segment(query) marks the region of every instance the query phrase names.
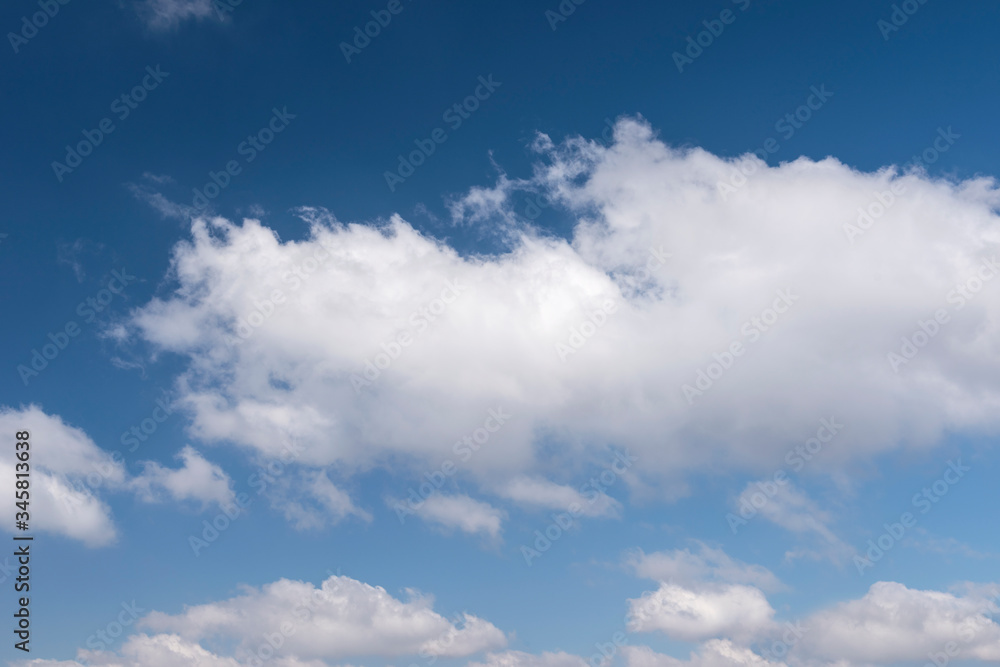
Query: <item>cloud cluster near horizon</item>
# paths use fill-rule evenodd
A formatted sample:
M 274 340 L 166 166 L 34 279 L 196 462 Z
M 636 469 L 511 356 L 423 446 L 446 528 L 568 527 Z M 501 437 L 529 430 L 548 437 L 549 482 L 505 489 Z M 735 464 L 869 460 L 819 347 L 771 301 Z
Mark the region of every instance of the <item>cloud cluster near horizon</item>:
M 767 569 L 735 560 L 720 550 L 700 543 L 697 548 L 626 556 L 625 564 L 640 576 L 659 580 L 659 588 L 628 602 L 627 630 L 593 656 L 579 656 L 563 652 L 531 653 L 507 649 L 508 635 L 488 621 L 466 612 L 450 620 L 433 610 L 433 599 L 407 590 L 408 601 L 395 598 L 382 588 L 334 574 L 319 585 L 282 579 L 225 600 L 186 607 L 180 614 L 152 611 L 138 620 L 139 632 L 128 637 L 117 651 L 80 649 L 76 661 L 37 660 L 13 664 L 17 667 L 76 667 L 85 664 L 110 667 L 189 667 L 194 664 L 224 667 L 268 662 L 285 667 L 323 667 L 365 657 L 395 658 L 418 654 L 423 658 L 474 658 L 469 667 L 599 667 L 620 651 L 628 667 L 832 666 L 850 664 L 882 664 L 921 660 L 932 654 L 988 662 L 1000 662 L 1000 627 L 993 618 L 999 611 L 1000 587 L 964 584 L 949 592 L 911 589 L 897 582 L 875 582 L 862 598 L 836 603 L 797 620 L 777 619 L 760 585 L 770 589 L 783 586 Z M 662 654 L 643 644 L 646 635 L 657 635 L 694 645 L 688 660 Z M 222 643 L 231 648 L 220 654 L 205 647 Z

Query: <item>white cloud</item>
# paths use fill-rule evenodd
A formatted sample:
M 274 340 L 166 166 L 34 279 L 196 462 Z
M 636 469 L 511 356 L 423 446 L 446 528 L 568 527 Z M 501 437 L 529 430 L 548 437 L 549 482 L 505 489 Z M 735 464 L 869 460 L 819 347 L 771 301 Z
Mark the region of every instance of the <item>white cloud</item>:
M 809 629 L 799 647 L 806 656 L 828 661 L 887 663 L 912 660 L 926 662 L 929 653 L 942 653 L 949 642 L 955 643 L 959 654 L 947 657 L 949 661 L 972 659 L 995 662 L 1000 661 L 1000 626 L 992 619 L 1000 610 L 988 596 L 1000 593 L 1000 587 L 973 589 L 963 596 L 937 591 L 911 589 L 897 582 L 876 582 L 863 598 L 835 605 L 804 620 L 803 625 Z
M 173 183 L 176 181 L 168 174 L 156 174 L 149 172 L 144 172 L 141 177 L 147 181 L 159 185 L 163 185 Z
M 172 634 L 161 634 L 155 635 L 137 634 L 126 639 L 118 652 L 79 650 L 78 658 L 85 662 L 36 659 L 27 661 L 14 661 L 11 667 L 243 667 L 250 663 L 215 654 L 199 645 Z M 279 657 L 260 662 L 271 667 L 328 667 L 328 663 L 320 661 L 303 661 L 293 657 Z
M 195 643 L 189 642 L 175 635 L 164 634 L 152 636 L 138 634 L 125 641 L 120 651 L 120 656 L 110 652 L 100 651 L 81 651 L 80 656 L 86 663 L 95 667 L 238 667 L 240 663 L 232 658 L 225 658 L 214 654 Z
M 774 610 L 759 587 L 779 591 L 784 585 L 766 568 L 735 560 L 722 551 L 698 542 L 698 553 L 683 549 L 647 554 L 640 550 L 632 551 L 625 559 L 626 566 L 640 576 L 661 582 L 659 589 L 645 593 L 639 599 L 630 599 L 627 626 L 631 632 L 663 632 L 673 639 L 700 641 L 713 638 L 732 638 L 744 645 L 774 628 Z
M 691 589 L 663 582 L 658 590 L 643 594 L 640 598 L 629 600 L 628 629 L 634 632 L 661 631 L 671 638 L 688 641 L 699 641 L 711 638 L 728 637 L 744 643 L 773 627 L 774 610 L 759 589 L 743 585 L 706 585 Z
M 0 431 L 12 438 L 15 432 L 26 430 L 30 433 L 31 517 L 29 525 L 34 529 L 75 539 L 90 547 L 106 546 L 116 541 L 117 535 L 110 508 L 96 495 L 101 489 L 118 488 L 124 483 L 126 474 L 122 465 L 101 449 L 80 429 L 66 424 L 59 416 L 45 414 L 40 407 L 32 405 L 21 409 L 0 407 Z M 0 459 L 0 483 L 7 498 L 15 498 L 15 447 L 4 447 Z M 13 530 L 10 522 L 3 522 L 3 531 Z
M 144 202 L 160 213 L 163 218 L 173 218 L 186 221 L 194 217 L 198 212 L 194 207 L 172 201 L 160 192 L 145 185 L 130 184 L 129 189 L 136 198 Z M 159 185 L 165 181 L 155 179 L 169 179 L 168 175 L 160 177 L 144 174 L 149 179 Z
M 784 587 L 773 573 L 760 565 L 749 564 L 733 559 L 720 549 L 714 549 L 698 541 L 698 552 L 693 554 L 689 549 L 655 552 L 647 554 L 640 549 L 628 555 L 626 563 L 638 576 L 662 582 L 669 582 L 689 586 L 696 586 L 706 582 L 715 582 L 751 585 L 769 591 L 779 590 Z
M 910 661 L 927 662 L 932 655 L 948 662 L 971 660 L 1000 662 L 1000 625 L 994 620 L 1000 613 L 1000 587 L 966 584 L 950 592 L 910 589 L 897 582 L 876 582 L 863 598 L 838 603 L 791 624 L 772 621 L 773 611 L 757 589 L 735 586 L 696 591 L 665 585 L 660 590 L 630 602 L 630 631 L 661 630 L 674 639 L 705 642 L 687 661 L 656 653 L 647 647 L 626 647 L 623 652 L 629 667 L 710 667 L 736 665 L 784 665 L 766 652 L 781 644 L 781 654 L 790 665 L 879 665 Z M 762 655 L 751 651 L 751 646 L 763 648 Z
M 320 470 L 306 471 L 285 474 L 273 480 L 268 496 L 273 507 L 285 516 L 297 530 L 319 529 L 329 525 L 333 525 L 348 517 L 354 516 L 364 521 L 372 521 L 371 514 L 355 505 L 348 493 L 340 489 L 330 480 L 326 471 Z
M 188 607 L 174 616 L 155 611 L 139 621 L 139 627 L 156 633 L 129 636 L 117 653 L 80 650 L 76 661 L 39 660 L 15 662 L 15 667 L 190 667 L 235 667 L 244 663 L 261 645 L 261 637 L 278 633 L 285 637 L 269 663 L 279 667 L 326 667 L 336 661 L 363 656 L 389 658 L 415 655 L 459 658 L 489 652 L 468 667 L 587 667 L 585 658 L 561 652 L 528 653 L 514 650 L 502 651 L 508 641 L 504 633 L 487 621 L 469 614 L 451 621 L 432 610 L 432 600 L 409 590 L 407 602 L 394 598 L 383 589 L 341 576 L 332 576 L 319 586 L 283 579 L 259 588 L 245 587 L 243 595 L 218 602 Z M 878 582 L 860 599 L 835 604 L 793 624 L 773 622 L 774 613 L 759 590 L 743 585 L 706 584 L 698 592 L 669 584 L 630 603 L 629 632 L 663 631 L 670 639 L 700 643 L 686 660 L 655 652 L 647 646 L 626 645 L 620 649 L 627 667 L 803 667 L 889 664 L 907 661 L 925 663 L 932 654 L 951 661 L 1000 662 L 1000 627 L 994 619 L 1000 612 L 1000 585 L 961 584 L 949 592 L 910 589 L 896 582 Z M 210 652 L 204 645 L 227 646 L 227 656 Z M 662 568 L 662 564 L 651 559 L 638 567 Z M 775 645 L 785 642 L 780 655 Z
M 574 139 L 560 145 L 540 139 L 543 162 L 529 181 L 503 181 L 497 189 L 455 207 L 479 225 L 508 214 L 521 188 L 545 191 L 577 218 L 570 242 L 540 236 L 526 226 L 508 228 L 511 250 L 502 255 L 464 257 L 395 217 L 378 227 L 342 224 L 318 211 L 307 211 L 308 237 L 284 242 L 257 222 L 197 221 L 173 255 L 177 291 L 134 312 L 133 326 L 156 348 L 176 352 L 190 361 L 178 387 L 198 438 L 233 441 L 268 455 L 289 437 L 304 443 L 306 464 L 355 470 L 402 460 L 424 469 L 448 455 L 455 438 L 478 427 L 483 410 L 500 404 L 514 416 L 464 467 L 487 490 L 518 475 L 545 477 L 555 464 L 565 476 L 583 472 L 611 442 L 634 451 L 642 463 L 628 482 L 671 491 L 684 472 L 718 467 L 766 472 L 824 416 L 833 414 L 851 426 L 813 467 L 833 469 L 898 448 L 930 448 L 947 432 L 996 431 L 1000 421 L 1000 318 L 999 279 L 959 310 L 946 295 L 1000 245 L 996 214 L 1000 192 L 987 178 L 951 183 L 890 171 L 859 173 L 831 158 L 760 167 L 748 183 L 724 201 L 717 188 L 737 163 L 702 151 L 667 148 L 642 122 L 621 121 L 610 148 Z M 952 318 L 898 375 L 886 355 L 942 307 Z M 907 190 L 853 246 L 844 236 L 843 226 L 893 181 Z M 691 405 L 681 391 L 737 340 L 747 351 Z M 580 349 L 563 361 L 556 351 L 608 299 L 617 307 Z M 795 303 L 765 332 L 751 322 L 774 304 L 778 290 L 791 291 Z M 357 393 L 352 383 L 383 351 L 394 359 Z M 673 255 L 643 275 L 653 249 Z M 459 295 L 449 304 L 436 303 L 451 283 Z M 399 334 L 410 333 L 412 343 L 395 349 Z
M 143 462 L 144 470 L 137 476 L 129 476 L 119 452 L 109 453 L 99 447 L 83 430 L 65 423 L 59 416 L 46 414 L 40 407 L 32 405 L 18 409 L 0 406 L 0 429 L 11 434 L 25 430 L 30 433 L 31 516 L 29 525 L 34 529 L 78 540 L 89 547 L 107 546 L 116 542 L 118 534 L 106 496 L 111 493 L 132 492 L 145 502 L 197 500 L 203 509 L 213 504 L 227 504 L 233 499 L 230 479 L 220 467 L 207 461 L 189 445 L 178 454 L 183 463 L 180 468 L 170 469 L 152 461 Z M 0 455 L 0 471 L 5 487 L 13 499 L 16 468 L 15 449 L 9 448 Z M 13 526 L 4 523 L 3 530 L 10 531 Z
M 480 662 L 472 662 L 466 667 L 587 667 L 587 662 L 580 657 L 563 652 L 544 652 L 537 655 L 519 651 L 506 651 L 501 653 L 489 654 Z
M 136 4 L 137 11 L 147 26 L 155 30 L 170 30 L 184 21 L 190 19 L 200 20 L 208 18 L 215 18 L 219 20 L 224 20 L 225 15 L 214 8 L 212 0 L 142 0 Z
M 499 537 L 505 516 L 504 512 L 486 503 L 464 495 L 451 495 L 433 494 L 424 500 L 415 511 L 420 518 L 431 523 L 450 529 L 457 529 L 467 533 L 483 533 L 494 539 Z
M 815 547 L 801 547 L 787 553 L 785 557 L 792 558 L 805 556 L 816 557 L 826 557 L 838 564 L 854 555 L 855 550 L 840 539 L 828 525 L 832 519 L 830 513 L 822 509 L 803 492 L 788 481 L 783 484 L 776 484 L 768 481 L 772 494 L 763 491 L 757 483 L 750 482 L 736 501 L 736 511 L 740 508 L 753 508 L 764 518 L 789 531 L 802 535 L 811 535 L 820 539 L 816 540 Z
M 168 469 L 153 461 L 147 461 L 143 463 L 144 468 L 142 473 L 131 480 L 128 485 L 146 502 L 160 502 L 165 494 L 176 501 L 197 500 L 205 507 L 213 503 L 223 506 L 231 503 L 235 496 L 229 476 L 217 465 L 211 463 L 205 459 L 193 447 L 189 445 L 184 447 L 178 455 L 184 464 L 179 469 Z
M 619 517 L 621 512 L 621 503 L 604 493 L 590 489 L 586 495 L 571 487 L 540 478 L 532 478 L 525 476 L 520 476 L 511 480 L 499 489 L 500 495 L 517 503 L 528 506 L 549 509 L 567 510 L 574 505 L 578 506 L 580 515 L 590 517 Z
M 689 660 L 680 660 L 663 654 L 657 653 L 647 646 L 628 646 L 622 648 L 627 667 L 780 667 L 786 663 L 769 661 L 747 648 L 738 647 L 728 640 L 709 640 L 696 652 L 691 653 Z
M 190 642 L 223 637 L 237 646 L 233 654 L 255 650 L 263 634 L 278 632 L 283 624 L 292 629 L 275 655 L 303 660 L 334 660 L 350 656 L 401 656 L 421 653 L 441 657 L 462 657 L 484 650 L 493 650 L 506 646 L 506 637 L 497 627 L 475 616 L 465 613 L 459 623 L 450 621 L 431 609 L 432 600 L 415 595 L 405 602 L 392 597 L 383 589 L 335 574 L 318 588 L 308 583 L 282 579 L 258 589 L 249 587 L 244 595 L 219 602 L 189 607 L 176 616 L 153 612 L 141 621 L 140 625 L 160 633 L 172 633 Z

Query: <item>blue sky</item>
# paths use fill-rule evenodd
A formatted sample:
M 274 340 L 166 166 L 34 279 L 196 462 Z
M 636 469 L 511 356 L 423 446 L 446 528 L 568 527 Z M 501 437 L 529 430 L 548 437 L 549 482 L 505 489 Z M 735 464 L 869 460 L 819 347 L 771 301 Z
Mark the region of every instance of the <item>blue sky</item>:
M 6 44 L 0 269 L 6 284 L 0 419 L 6 433 L 33 433 L 32 654 L 2 644 L 2 658 L 15 665 L 247 665 L 380 665 L 599 666 L 609 641 L 611 665 L 923 665 L 955 642 L 949 663 L 1000 662 L 1000 626 L 991 615 L 1000 549 L 992 529 L 1000 390 L 997 150 L 997 7 L 987 3 L 797 3 L 745 0 L 706 3 L 508 2 L 273 3 L 262 0 L 128 0 L 98 3 L 16 2 L 0 9 Z M 120 636 L 101 641 L 126 604 L 141 609 Z M 296 602 L 316 587 L 322 598 L 307 621 L 296 618 Z M 288 621 L 293 629 L 265 661 L 258 648 Z M 2 571 L 5 609 L 16 605 L 10 576 Z M 802 638 L 782 639 L 788 622 L 809 628 Z M 13 488 L 13 448 L 0 472 Z

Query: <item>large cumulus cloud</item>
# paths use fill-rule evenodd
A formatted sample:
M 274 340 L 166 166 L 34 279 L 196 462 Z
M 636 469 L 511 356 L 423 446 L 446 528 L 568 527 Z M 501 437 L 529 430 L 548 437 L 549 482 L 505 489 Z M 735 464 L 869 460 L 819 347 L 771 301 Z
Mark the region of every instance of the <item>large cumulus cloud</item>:
M 354 471 L 377 465 L 436 466 L 483 423 L 488 410 L 501 408 L 513 416 L 462 467 L 494 490 L 525 474 L 566 483 L 588 463 L 598 463 L 609 443 L 635 453 L 640 462 L 628 481 L 635 489 L 711 466 L 748 470 L 769 470 L 825 416 L 846 424 L 837 446 L 817 466 L 840 467 L 890 450 L 932 447 L 946 431 L 995 430 L 998 425 L 1000 282 L 983 278 L 1000 242 L 996 213 L 1000 192 L 990 178 L 950 182 L 892 168 L 863 174 L 831 158 L 757 167 L 747 183 L 732 191 L 719 189 L 737 167 L 757 158 L 726 160 L 699 149 L 676 149 L 660 141 L 642 120 L 620 120 L 610 146 L 574 139 L 556 145 L 544 135 L 533 144 L 540 156 L 532 177 L 476 189 L 452 205 L 459 222 L 501 226 L 510 249 L 490 256 L 464 256 L 397 217 L 375 225 L 343 224 L 324 211 L 302 210 L 309 231 L 302 240 L 283 240 L 256 220 L 196 219 L 189 240 L 177 245 L 173 261 L 174 289 L 133 313 L 133 329 L 156 348 L 184 356 L 189 366 L 178 387 L 197 437 L 232 442 L 269 457 L 292 438 L 305 447 L 302 462 Z M 516 215 L 523 192 L 544 193 L 576 222 L 568 240 L 545 235 Z M 900 192 L 861 237 L 844 233 L 880 193 Z M 922 326 L 935 332 L 906 363 L 889 363 Z M 929 324 L 943 310 L 947 322 Z

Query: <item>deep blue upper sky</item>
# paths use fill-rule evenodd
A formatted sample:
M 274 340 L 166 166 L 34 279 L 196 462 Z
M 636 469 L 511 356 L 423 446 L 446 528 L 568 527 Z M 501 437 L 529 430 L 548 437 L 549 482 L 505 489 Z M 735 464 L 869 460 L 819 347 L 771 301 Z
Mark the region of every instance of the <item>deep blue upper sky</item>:
M 962 143 L 937 166 L 948 170 L 959 156 L 960 173 L 997 172 L 991 150 L 997 101 L 993 80 L 996 7 L 986 2 L 952 7 L 931 1 L 886 42 L 875 23 L 891 13 L 890 3 L 805 3 L 755 2 L 681 75 L 670 55 L 730 3 L 585 3 L 553 32 L 544 15 L 547 3 L 405 3 L 403 12 L 348 65 L 338 47 L 377 5 L 301 3 L 292 10 L 249 0 L 236 7 L 231 24 L 189 22 L 169 33 L 150 33 L 132 12 L 113 3 L 69 4 L 15 55 L 10 49 L 3 69 L 5 160 L 3 177 L 9 226 L 37 231 L 37 238 L 77 238 L 99 224 L 108 247 L 126 247 L 143 261 L 163 262 L 143 247 L 160 248 L 174 231 L 131 197 L 124 184 L 139 181 L 143 172 L 171 175 L 177 181 L 173 199 L 184 200 L 236 154 L 237 144 L 266 123 L 275 105 L 297 115 L 293 125 L 217 200 L 220 213 L 258 204 L 276 215 L 301 204 L 327 206 L 345 221 L 412 212 L 418 202 L 441 214 L 442 195 L 492 181 L 488 153 L 515 176 L 525 168 L 525 143 L 534 133 L 599 135 L 606 117 L 641 113 L 671 144 L 693 144 L 727 156 L 754 149 L 773 132 L 774 121 L 803 102 L 811 85 L 826 84 L 836 97 L 773 158 L 834 156 L 863 170 L 909 158 L 943 124 L 977 140 Z M 503 85 L 408 182 L 389 194 L 382 176 L 399 154 L 439 125 L 442 111 L 474 91 L 477 76 L 491 74 Z M 58 184 L 50 165 L 79 134 L 110 114 L 109 103 L 141 81 L 146 65 L 159 65 L 170 75 L 79 169 Z M 13 29 L 34 3 L 8 3 L 3 9 L 2 24 Z M 36 268 L 44 252 L 25 252 Z

